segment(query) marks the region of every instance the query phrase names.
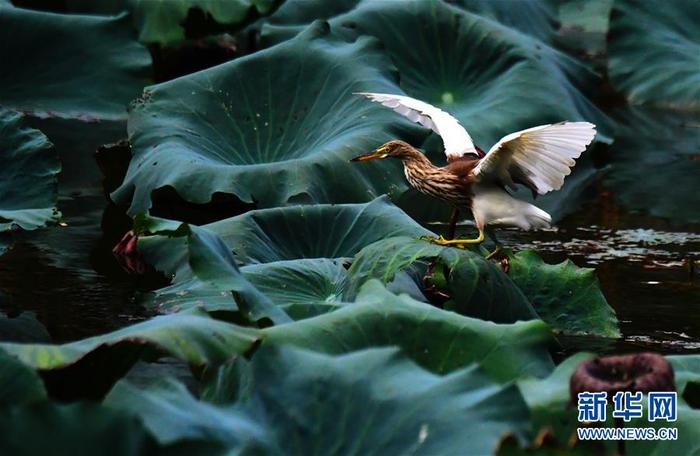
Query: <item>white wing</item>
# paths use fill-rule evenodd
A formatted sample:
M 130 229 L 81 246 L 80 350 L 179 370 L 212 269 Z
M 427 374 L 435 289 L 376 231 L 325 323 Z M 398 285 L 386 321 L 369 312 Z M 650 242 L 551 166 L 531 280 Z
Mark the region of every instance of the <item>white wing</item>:
M 414 122 L 418 123 L 432 130 L 442 137 L 445 148 L 445 153 L 448 159 L 452 160 L 467 154 L 474 154 L 478 156 L 471 138 L 465 129 L 459 124 L 458 120 L 449 114 L 427 103 L 405 96 L 390 94 L 360 92 L 354 95 L 361 95 L 390 108 Z
M 555 124 L 539 126 L 507 135 L 494 145 L 474 169 L 473 173 L 478 181 L 496 181 L 511 187 L 516 183 L 522 183 L 540 194 L 560 189 L 571 168 L 575 165 L 574 159 L 578 158 L 595 136 L 595 125 L 587 122 L 564 122 Z

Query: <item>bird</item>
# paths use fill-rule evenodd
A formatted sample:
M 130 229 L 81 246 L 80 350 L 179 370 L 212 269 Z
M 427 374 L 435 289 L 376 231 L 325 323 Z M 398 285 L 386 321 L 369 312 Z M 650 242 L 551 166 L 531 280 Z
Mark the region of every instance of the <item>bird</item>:
M 447 236 L 426 238 L 439 245 L 460 247 L 483 242 L 485 230 L 498 226 L 515 227 L 525 230 L 550 228 L 552 220 L 551 215 L 534 205 L 513 196 L 509 191 L 516 189 L 517 184 L 527 186 L 536 196 L 560 189 L 577 160 L 596 136 L 595 125 L 589 122 L 563 122 L 537 126 L 506 135 L 486 152 L 474 144 L 469 134 L 456 118 L 444 111 L 425 102 L 403 95 L 380 93 L 358 92 L 353 94 L 381 104 L 437 133 L 442 139 L 447 160 L 446 166 L 436 166 L 419 150 L 403 140 L 390 140 L 372 151 L 350 159 L 355 162 L 377 159 L 394 158 L 402 161 L 405 176 L 409 184 L 420 192 L 445 201 L 453 206 Z M 479 234 L 473 239 L 453 239 L 460 208 L 468 208 L 472 214 Z M 497 248 L 486 257 L 494 256 L 501 246 L 493 235 Z

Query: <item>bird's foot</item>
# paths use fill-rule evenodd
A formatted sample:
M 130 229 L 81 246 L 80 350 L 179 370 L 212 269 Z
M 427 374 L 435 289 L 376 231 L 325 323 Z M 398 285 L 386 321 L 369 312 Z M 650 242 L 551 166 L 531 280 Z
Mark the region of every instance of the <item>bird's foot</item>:
M 453 246 L 459 248 L 464 248 L 465 245 L 472 244 L 478 244 L 484 241 L 484 233 L 481 229 L 477 238 L 473 239 L 446 239 L 442 236 L 436 237 L 427 236 L 423 236 L 419 239 L 424 240 L 443 246 Z
M 492 258 L 500 252 L 502 247 L 500 244 L 496 244 L 496 245 L 493 251 L 489 252 L 484 258 L 486 260 L 488 260 Z
M 441 235 L 440 235 L 436 237 L 434 236 L 430 236 L 424 235 L 426 236 L 422 236 L 418 239 L 421 240 L 431 242 L 440 245 L 444 245 L 443 243 L 449 241 Z

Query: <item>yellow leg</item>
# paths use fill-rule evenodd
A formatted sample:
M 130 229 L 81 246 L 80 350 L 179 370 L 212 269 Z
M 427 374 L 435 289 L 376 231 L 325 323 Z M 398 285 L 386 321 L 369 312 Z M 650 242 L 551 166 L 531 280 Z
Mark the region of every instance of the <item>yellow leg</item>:
M 490 259 L 497 254 L 501 250 L 501 246 L 500 244 L 496 244 L 495 249 L 489 253 L 484 257 L 485 260 L 489 260 Z
M 446 246 L 454 246 L 458 247 L 469 244 L 478 244 L 484 241 L 484 231 L 480 229 L 478 238 L 472 239 L 458 239 L 448 240 L 441 236 L 437 238 L 434 238 L 426 236 L 421 237 L 421 239 L 429 241 L 439 245 Z

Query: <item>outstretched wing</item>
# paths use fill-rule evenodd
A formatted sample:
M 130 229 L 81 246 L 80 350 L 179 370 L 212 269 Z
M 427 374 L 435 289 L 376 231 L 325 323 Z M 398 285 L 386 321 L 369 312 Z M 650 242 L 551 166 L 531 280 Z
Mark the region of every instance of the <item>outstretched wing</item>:
M 587 122 L 563 122 L 555 124 L 539 126 L 507 135 L 494 146 L 472 171 L 477 181 L 494 181 L 511 187 L 520 182 L 540 194 L 560 189 L 566 176 L 571 172 L 570 168 L 575 165 L 575 161 L 592 141 L 595 135 L 595 125 Z
M 354 95 L 361 95 L 390 108 L 414 122 L 418 123 L 434 131 L 442 138 L 448 160 L 454 160 L 466 154 L 474 154 L 478 156 L 471 138 L 465 129 L 459 124 L 458 120 L 449 114 L 427 103 L 405 96 L 390 94 L 360 92 Z

